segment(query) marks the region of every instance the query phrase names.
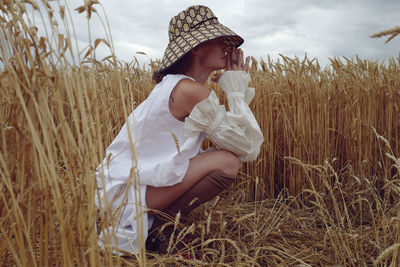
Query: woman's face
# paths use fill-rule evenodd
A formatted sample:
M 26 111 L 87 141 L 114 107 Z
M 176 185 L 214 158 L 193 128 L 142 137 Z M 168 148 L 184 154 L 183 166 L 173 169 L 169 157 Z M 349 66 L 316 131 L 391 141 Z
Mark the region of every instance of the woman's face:
M 227 53 L 229 48 L 224 42 L 223 38 L 217 38 L 206 43 L 202 45 L 198 49 L 198 53 L 201 62 L 204 67 L 209 68 L 213 70 L 218 70 L 226 68 Z

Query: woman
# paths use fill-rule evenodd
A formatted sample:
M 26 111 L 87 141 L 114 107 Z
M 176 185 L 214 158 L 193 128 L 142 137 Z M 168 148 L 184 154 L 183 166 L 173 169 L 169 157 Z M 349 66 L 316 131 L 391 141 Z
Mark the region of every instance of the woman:
M 169 30 L 169 43 L 161 63 L 160 70 L 152 76 L 158 83 L 146 100 L 136 108 L 106 152 L 106 156 L 97 173 L 97 182 L 99 189 L 99 200 L 95 202 L 116 221 L 115 225 L 102 231 L 100 238 L 104 245 L 112 243 L 115 249 L 136 253 L 146 241 L 147 249 L 158 250 L 160 244 L 157 229 L 161 224 L 148 210 L 162 211 L 174 217 L 179 211 L 186 216 L 192 209 L 216 196 L 233 182 L 239 170 L 241 161 L 256 160 L 263 138 L 261 131 L 248 106 L 255 91 L 247 87 L 250 80 L 248 72 L 249 58 L 244 61 L 243 52 L 238 47 L 243 43 L 243 39 L 228 28 L 220 24 L 210 9 L 204 6 L 191 6 L 171 19 Z M 220 105 L 215 93 L 206 89 L 204 85 L 212 71 L 226 69 L 223 75 L 215 78 L 227 95 L 229 111 Z M 212 151 L 200 152 L 201 145 L 205 137 L 210 139 L 218 149 Z M 148 230 L 153 225 L 149 239 Z

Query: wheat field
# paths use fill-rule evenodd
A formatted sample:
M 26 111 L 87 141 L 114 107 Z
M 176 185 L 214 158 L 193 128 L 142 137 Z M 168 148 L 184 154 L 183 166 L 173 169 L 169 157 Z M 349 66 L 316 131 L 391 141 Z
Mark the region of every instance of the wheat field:
M 91 46 L 78 51 L 70 13 L 79 11 L 89 18 L 102 8 L 93 0 L 74 11 L 63 5 L 51 5 L 47 2 L 9 0 L 0 2 L 0 128 L 1 132 L 0 155 L 0 261 L 5 266 L 238 266 L 400 266 L 400 56 L 383 62 L 353 58 L 332 58 L 328 66 L 322 68 L 316 59 L 282 57 L 278 60 L 251 58 L 251 87 L 256 88 L 256 96 L 250 105 L 264 134 L 265 139 L 258 160 L 243 165 L 234 187 L 211 202 L 194 210 L 186 223 L 175 220 L 178 238 L 190 232 L 196 237 L 187 251 L 200 254 L 199 259 L 186 259 L 172 253 L 164 255 L 141 252 L 136 255 L 114 255 L 109 247 L 104 250 L 97 246 L 98 233 L 95 227 L 108 219 L 100 216 L 94 205 L 94 197 L 97 192 L 94 171 L 104 156 L 106 148 L 114 138 L 128 115 L 149 93 L 155 84 L 151 80 L 152 70 L 157 68 L 159 61 L 154 59 L 147 67 L 140 66 L 137 60 L 122 62 L 114 56 L 111 34 L 105 26 L 105 39 L 91 40 Z M 35 14 L 48 24 L 47 35 L 40 36 L 31 14 Z M 96 59 L 95 52 L 100 42 L 110 48 L 110 56 L 104 59 Z M 215 83 L 209 84 L 224 102 L 224 95 Z M 59 24 L 71 31 L 61 33 Z

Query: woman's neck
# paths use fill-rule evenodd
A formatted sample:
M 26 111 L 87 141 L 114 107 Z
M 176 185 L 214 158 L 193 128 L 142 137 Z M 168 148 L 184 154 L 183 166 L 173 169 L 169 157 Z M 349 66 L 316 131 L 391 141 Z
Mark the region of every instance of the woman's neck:
M 185 75 L 189 76 L 195 79 L 198 83 L 205 84 L 208 78 L 211 73 L 212 72 L 206 72 L 208 73 L 203 72 L 199 73 L 200 72 L 194 72 L 189 71 L 185 72 Z
M 184 74 L 189 76 L 193 78 L 198 82 L 202 84 L 205 84 L 208 78 L 212 72 L 213 70 L 206 68 L 200 64 L 200 62 L 196 60 L 195 59 L 190 67 Z

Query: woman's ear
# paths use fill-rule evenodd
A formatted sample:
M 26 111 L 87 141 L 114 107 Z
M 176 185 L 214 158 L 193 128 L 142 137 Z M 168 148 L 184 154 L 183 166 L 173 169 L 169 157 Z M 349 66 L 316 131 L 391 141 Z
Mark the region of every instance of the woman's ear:
M 191 52 L 192 55 L 198 55 L 199 53 L 199 49 L 200 51 L 199 47 L 196 47 L 192 49 Z

